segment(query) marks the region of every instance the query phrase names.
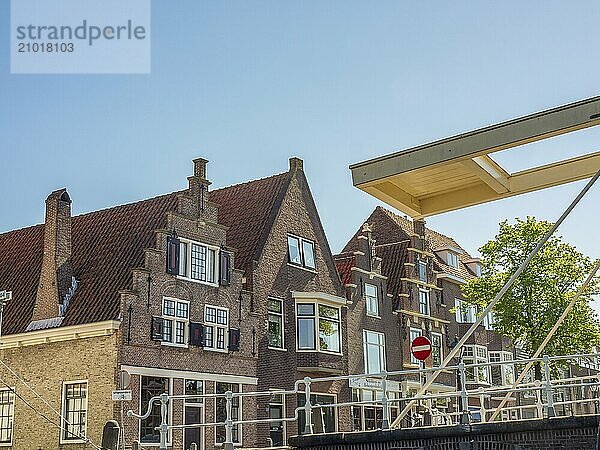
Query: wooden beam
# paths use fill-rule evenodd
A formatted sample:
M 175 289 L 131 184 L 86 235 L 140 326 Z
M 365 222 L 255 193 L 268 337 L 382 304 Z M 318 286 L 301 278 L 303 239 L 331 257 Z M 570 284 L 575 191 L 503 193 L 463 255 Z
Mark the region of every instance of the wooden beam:
M 505 193 L 509 191 L 509 174 L 498 164 L 487 155 L 484 155 L 463 161 L 463 165 L 476 175 L 499 194 Z
M 430 143 L 415 147 L 406 150 L 359 163 L 350 166 L 354 185 L 358 187 L 363 184 L 388 178 L 398 174 L 452 160 L 471 158 L 536 141 L 600 124 L 600 96 L 551 109 Z
M 413 217 L 421 215 L 421 206 L 420 201 L 404 191 L 389 181 L 386 181 L 377 185 L 364 187 L 364 191 L 372 195 L 380 200 Z

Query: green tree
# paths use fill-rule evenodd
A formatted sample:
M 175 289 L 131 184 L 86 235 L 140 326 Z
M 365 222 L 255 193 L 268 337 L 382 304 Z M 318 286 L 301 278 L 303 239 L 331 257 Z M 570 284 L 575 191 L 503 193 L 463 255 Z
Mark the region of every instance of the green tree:
M 552 236 L 519 277 L 513 286 L 494 307 L 494 326 L 497 331 L 509 337 L 529 354 L 535 352 L 568 304 L 574 294 L 591 270 L 592 260 L 581 253 L 573 246 L 564 242 L 561 237 Z M 463 293 L 468 300 L 482 307 L 486 307 L 550 228 L 552 223 L 529 217 L 525 220 L 517 219 L 513 225 L 507 221 L 501 222 L 497 236 L 480 248 L 483 264 L 481 277 L 473 279 L 463 287 Z M 600 281 L 597 276 L 576 303 L 572 310 L 546 346 L 543 354 L 554 355 L 563 355 L 579 353 L 589 353 L 600 347 L 600 323 L 597 315 L 591 307 L 592 296 L 600 291 Z M 536 365 L 536 379 L 541 376 Z

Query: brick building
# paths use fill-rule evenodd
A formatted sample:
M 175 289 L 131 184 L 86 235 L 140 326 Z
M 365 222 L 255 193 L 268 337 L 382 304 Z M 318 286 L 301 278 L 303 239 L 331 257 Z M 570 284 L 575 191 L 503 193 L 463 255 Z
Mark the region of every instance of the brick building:
M 102 426 L 110 418 L 124 424 L 126 443 L 138 440 L 150 446 L 159 442 L 155 427 L 161 421 L 158 404 L 144 421 L 122 416 L 127 409 L 144 412 L 149 398 L 165 391 L 175 395 L 274 390 L 272 395 L 257 399 L 246 397 L 234 400 L 233 419 L 275 418 L 293 414 L 298 403 L 304 404 L 302 396 L 284 399 L 276 390 L 290 387 L 305 376 L 346 373 L 348 352 L 346 321 L 347 307 L 343 289 L 300 160 L 292 157 L 288 172 L 222 189 L 210 190 L 205 159 L 196 159 L 186 190 L 71 218 L 71 199 L 65 189 L 51 193 L 46 202 L 46 224 L 0 234 L 0 288 L 13 292 L 13 299 L 5 305 L 1 341 L 0 444 L 21 448 L 93 448 L 100 443 Z M 174 400 L 169 405 L 169 421 L 174 424 L 221 422 L 225 417 L 224 399 Z M 234 430 L 234 442 L 243 447 L 283 445 L 298 427 L 276 422 L 270 425 L 239 424 Z M 223 427 L 195 427 L 171 430 L 169 441 L 173 448 L 188 448 L 193 442 L 205 449 L 219 447 L 225 437 Z M 351 417 L 330 407 L 313 416 L 315 430 L 330 431 L 347 428 Z M 342 384 L 313 385 L 313 402 L 323 404 L 346 400 L 350 392 Z M 132 400 L 121 405 L 110 400 L 122 369 L 131 375 Z
M 349 373 L 369 373 L 370 352 L 374 342 L 379 343 L 381 362 L 371 369 L 384 368 L 388 371 L 419 368 L 421 363 L 410 354 L 410 344 L 416 336 L 425 335 L 432 341 L 433 353 L 425 362 L 426 368 L 439 365 L 458 337 L 462 336 L 476 319 L 476 308 L 464 301 L 460 286 L 479 274 L 480 261 L 472 257 L 451 238 L 426 228 L 423 220 L 412 221 L 378 206 L 339 255 L 335 256 L 338 270 L 352 302 L 347 318 L 354 332 L 349 335 L 349 345 L 360 353 L 350 361 Z M 492 330 L 492 321 L 487 318 L 466 343 L 461 357 L 465 363 L 496 361 L 513 359 L 513 350 L 510 341 Z M 514 372 L 510 365 L 492 370 L 479 369 L 467 372 L 467 387 L 471 389 L 492 384 L 505 384 L 513 378 Z M 437 400 L 426 408 L 416 407 L 405 425 L 440 421 L 444 421 L 444 413 L 456 412 L 457 406 L 451 402 Z M 457 381 L 454 373 L 442 373 L 431 387 L 430 393 L 456 391 Z M 376 429 L 381 423 L 380 411 L 361 411 L 371 416 L 368 424 L 356 410 L 354 429 Z M 414 375 L 399 380 L 402 396 L 413 396 L 421 386 L 418 376 Z M 480 405 L 473 403 L 471 412 L 475 419 L 480 412 Z M 426 412 L 431 407 L 437 412 L 438 418 L 428 419 Z M 484 408 L 490 408 L 495 401 L 487 396 L 484 400 Z M 355 397 L 362 395 L 360 389 L 355 389 Z M 382 314 L 372 313 L 377 308 L 381 308 Z M 367 393 L 369 399 L 378 392 Z

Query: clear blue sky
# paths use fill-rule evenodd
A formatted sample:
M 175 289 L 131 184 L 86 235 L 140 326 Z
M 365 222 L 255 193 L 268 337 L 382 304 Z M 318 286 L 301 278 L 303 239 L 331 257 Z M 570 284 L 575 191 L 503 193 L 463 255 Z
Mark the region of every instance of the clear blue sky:
M 42 221 L 44 199 L 50 191 L 66 185 L 74 201 L 74 212 L 81 213 L 184 188 L 193 157 L 202 156 L 210 160 L 209 175 L 215 188 L 284 171 L 290 155 L 302 158 L 331 246 L 337 252 L 378 202 L 352 187 L 348 164 L 514 117 L 600 94 L 600 60 L 597 49 L 600 3 L 596 1 L 570 3 L 555 1 L 454 2 L 246 1 L 152 0 L 152 74 L 144 75 L 9 75 L 9 1 L 0 2 L 0 100 L 0 170 L 4 195 L 0 196 L 0 232 Z M 501 219 L 530 215 L 554 221 L 583 184 L 575 184 L 431 218 L 429 226 L 452 236 L 471 252 L 493 236 Z M 597 185 L 560 231 L 565 237 L 591 256 L 600 257 L 599 219 L 600 189 Z M 600 149 L 600 129 L 536 147 L 531 160 L 508 154 L 499 158 L 511 169 Z

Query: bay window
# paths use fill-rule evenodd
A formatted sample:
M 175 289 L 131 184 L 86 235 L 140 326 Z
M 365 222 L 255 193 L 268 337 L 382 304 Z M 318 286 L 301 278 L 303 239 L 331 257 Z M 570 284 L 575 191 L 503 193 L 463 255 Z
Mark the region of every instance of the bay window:
M 297 344 L 299 350 L 309 350 L 339 353 L 341 348 L 340 335 L 340 308 L 316 303 L 296 303 L 297 325 Z
M 483 364 L 488 362 L 488 356 L 487 347 L 479 345 L 465 345 L 464 347 L 462 359 L 465 364 Z M 488 367 L 484 366 L 485 367 L 466 367 L 466 378 L 468 382 L 489 384 L 489 372 Z

